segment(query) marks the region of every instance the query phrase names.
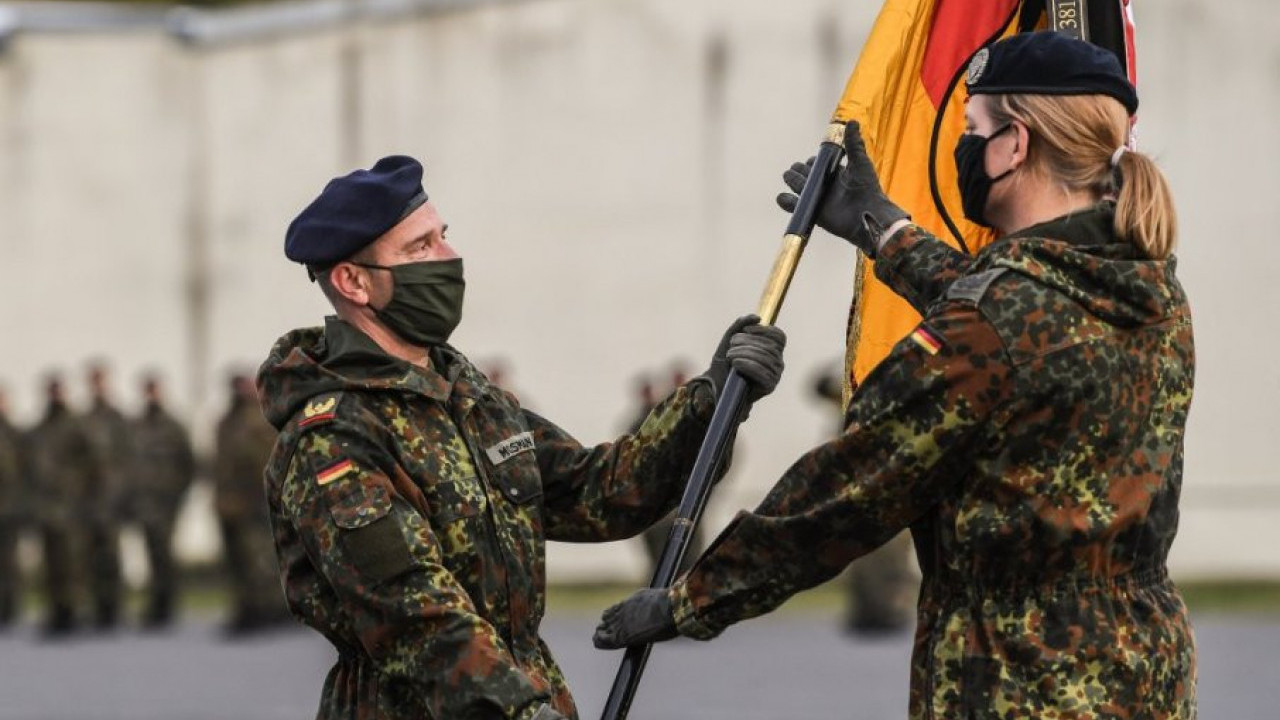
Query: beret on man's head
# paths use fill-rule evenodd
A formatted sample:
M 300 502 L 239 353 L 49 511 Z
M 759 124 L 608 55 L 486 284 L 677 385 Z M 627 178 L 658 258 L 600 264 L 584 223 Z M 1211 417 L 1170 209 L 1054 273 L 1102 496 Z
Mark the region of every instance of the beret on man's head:
M 288 259 L 315 268 L 327 267 L 347 258 L 376 240 L 428 200 L 422 185 L 423 167 L 417 160 L 406 156 L 390 156 L 380 159 L 370 170 L 361 169 L 331 180 L 317 198 L 308 205 L 288 226 L 285 242 L 285 254 Z
M 991 44 L 978 51 L 968 67 L 967 84 L 970 95 L 989 94 L 1072 95 L 1107 95 L 1121 102 L 1131 115 L 1137 112 L 1138 97 L 1117 56 L 1102 47 L 1051 30 L 1015 35 Z

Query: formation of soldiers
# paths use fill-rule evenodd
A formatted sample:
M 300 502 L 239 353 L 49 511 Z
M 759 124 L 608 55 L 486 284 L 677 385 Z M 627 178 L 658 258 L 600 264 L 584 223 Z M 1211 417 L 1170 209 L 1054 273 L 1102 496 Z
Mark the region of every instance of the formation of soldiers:
M 64 377 L 53 373 L 43 380 L 44 406 L 41 418 L 29 429 L 16 428 L 0 395 L 0 628 L 14 623 L 21 613 L 24 591 L 38 589 L 44 607 L 41 628 L 45 637 L 65 636 L 82 629 L 111 630 L 126 621 L 126 594 L 121 562 L 121 530 L 132 525 L 144 540 L 149 576 L 137 625 L 152 630 L 168 627 L 174 619 L 180 582 L 172 551 L 175 522 L 187 492 L 201 470 L 187 429 L 168 409 L 160 377 L 148 373 L 141 381 L 142 411 L 128 418 L 111 400 L 107 367 L 95 362 L 86 373 L 90 404 L 79 412 L 69 405 Z M 232 589 L 233 607 L 226 629 L 235 634 L 275 625 L 285 619 L 262 494 L 261 474 L 276 434 L 260 413 L 251 379 L 239 375 L 233 379 L 230 406 L 219 423 L 215 450 L 209 468 L 216 490 L 216 502 Z M 18 539 L 26 533 L 39 541 L 41 561 L 29 588 L 25 588 L 17 557 Z

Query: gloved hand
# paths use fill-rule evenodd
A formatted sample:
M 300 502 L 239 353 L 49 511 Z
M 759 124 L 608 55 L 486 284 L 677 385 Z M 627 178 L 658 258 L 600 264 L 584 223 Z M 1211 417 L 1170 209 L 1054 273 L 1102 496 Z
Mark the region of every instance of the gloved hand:
M 887 197 L 883 191 L 861 136 L 859 124 L 851 120 L 846 126 L 844 138 L 845 160 L 821 202 L 816 219 L 818 225 L 829 232 L 852 243 L 870 258 L 874 259 L 881 236 L 894 222 L 911 217 Z M 811 171 L 814 159 L 810 158 L 806 163 L 795 163 L 783 176 L 784 182 L 796 193 L 800 193 Z M 798 201 L 797 195 L 782 193 L 777 198 L 778 205 L 788 212 L 793 212 Z
M 783 356 L 786 340 L 785 333 L 778 327 L 760 325 L 758 315 L 746 315 L 735 320 L 724 334 L 716 350 L 709 367 L 703 375 L 714 383 L 717 397 L 723 391 L 730 368 L 736 369 L 748 383 L 746 397 L 749 404 L 769 394 L 776 388 L 784 368 Z
M 605 610 L 600 623 L 593 634 L 593 645 L 599 649 L 617 649 L 633 645 L 666 641 L 678 636 L 671 603 L 667 589 L 646 588 L 637 592 L 624 601 Z

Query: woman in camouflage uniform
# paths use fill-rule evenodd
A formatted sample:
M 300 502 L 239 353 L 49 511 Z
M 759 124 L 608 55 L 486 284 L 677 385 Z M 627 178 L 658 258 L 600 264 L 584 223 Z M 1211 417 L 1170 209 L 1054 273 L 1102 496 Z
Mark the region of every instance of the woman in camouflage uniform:
M 608 648 L 683 635 L 707 640 L 737 621 L 769 612 L 794 594 L 832 578 L 848 564 L 910 526 L 923 575 L 911 677 L 910 718 L 1194 718 L 1196 655 L 1186 608 L 1164 565 L 1177 526 L 1184 429 L 1193 388 L 1192 320 L 1170 256 L 1177 227 L 1167 184 L 1151 160 L 1126 148 L 1137 97 L 1113 55 L 1088 44 L 1047 32 L 1006 39 L 979 52 L 969 70 L 969 128 L 956 153 L 966 216 L 998 229 L 1002 237 L 972 257 L 955 252 L 909 220 L 881 191 L 855 124 L 847 128 L 848 161 L 821 209 L 819 223 L 876 257 L 875 273 L 923 314 L 923 321 L 868 378 L 851 400 L 844 435 L 809 452 L 790 468 L 755 511 L 741 513 L 671 590 L 647 590 L 605 612 L 595 643 Z M 785 177 L 793 189 L 802 185 L 808 168 L 797 164 Z

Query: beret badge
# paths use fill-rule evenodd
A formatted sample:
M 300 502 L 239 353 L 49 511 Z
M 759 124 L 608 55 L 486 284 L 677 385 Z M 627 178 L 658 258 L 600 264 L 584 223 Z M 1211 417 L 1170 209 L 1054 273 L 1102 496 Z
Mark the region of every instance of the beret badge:
M 990 59 L 990 50 L 985 47 L 977 52 L 972 59 L 968 68 L 966 81 L 968 85 L 976 84 L 981 78 L 983 74 L 986 70 Z

